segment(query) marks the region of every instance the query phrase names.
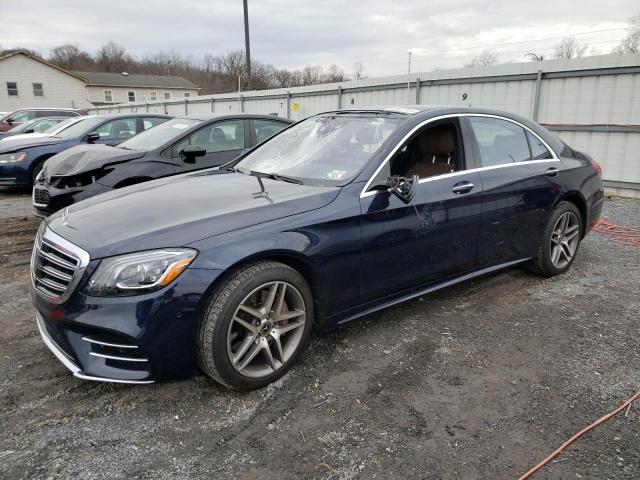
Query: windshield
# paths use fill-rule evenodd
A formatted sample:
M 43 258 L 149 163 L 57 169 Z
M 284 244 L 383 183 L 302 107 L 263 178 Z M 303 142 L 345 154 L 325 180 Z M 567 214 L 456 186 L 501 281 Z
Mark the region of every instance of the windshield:
M 76 138 L 88 133 L 91 133 L 92 130 L 103 122 L 104 122 L 104 118 L 94 117 L 88 117 L 76 123 L 75 123 L 64 129 L 56 133 L 55 138 L 70 139 Z
M 147 130 L 119 144 L 118 147 L 123 148 L 140 151 L 148 151 L 162 146 L 181 136 L 188 129 L 203 122 L 200 119 L 175 119 L 169 120 Z
M 321 185 L 341 185 L 353 178 L 404 119 L 376 115 L 350 114 L 331 115 L 329 114 L 307 119 L 285 130 L 249 154 L 235 166 L 242 173 L 258 172 L 292 177 L 301 180 L 310 180 Z

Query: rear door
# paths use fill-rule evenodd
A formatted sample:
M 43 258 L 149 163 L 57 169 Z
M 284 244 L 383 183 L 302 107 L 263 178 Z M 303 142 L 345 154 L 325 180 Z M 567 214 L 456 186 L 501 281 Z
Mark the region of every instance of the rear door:
M 218 166 L 233 160 L 248 147 L 250 139 L 248 121 L 244 119 L 227 119 L 207 124 L 181 140 L 174 145 L 171 150 L 171 156 L 175 166 L 176 173 L 183 173 L 188 171 Z M 180 152 L 188 145 L 198 145 L 206 149 L 206 154 L 202 157 L 197 157 L 193 163 L 187 162 L 181 157 Z
M 534 255 L 551 209 L 555 203 L 561 188 L 557 180 L 561 163 L 538 136 L 522 125 L 512 120 L 500 117 L 476 115 L 466 117 L 473 136 L 483 186 L 482 221 L 478 245 L 478 261 L 481 266 L 494 265 L 522 259 Z

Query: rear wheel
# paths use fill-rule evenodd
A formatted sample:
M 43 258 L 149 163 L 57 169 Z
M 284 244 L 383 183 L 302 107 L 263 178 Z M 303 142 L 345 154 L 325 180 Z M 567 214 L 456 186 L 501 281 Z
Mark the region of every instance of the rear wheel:
M 581 238 L 582 226 L 581 216 L 577 207 L 571 202 L 561 201 L 551 215 L 536 256 L 526 267 L 530 271 L 539 275 L 548 276 L 558 275 L 568 270 L 574 260 L 578 250 Z
M 296 360 L 308 338 L 312 327 L 313 311 L 311 292 L 303 277 L 295 270 L 279 262 L 265 261 L 249 265 L 237 271 L 213 293 L 201 324 L 198 339 L 198 356 L 201 367 L 210 377 L 231 388 L 247 390 L 262 387 L 282 376 Z

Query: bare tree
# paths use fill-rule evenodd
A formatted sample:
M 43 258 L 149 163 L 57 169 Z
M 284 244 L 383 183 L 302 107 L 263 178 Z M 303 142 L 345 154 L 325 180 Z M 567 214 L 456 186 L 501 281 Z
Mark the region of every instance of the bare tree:
M 635 54 L 640 53 L 640 13 L 630 18 L 629 21 L 630 26 L 626 37 L 621 41 L 620 45 L 614 48 L 612 53 L 621 54 Z
M 544 61 L 545 58 L 544 55 L 531 52 L 524 55 L 527 57 L 532 61 Z
M 554 57 L 560 59 L 565 59 L 580 58 L 584 56 L 589 45 L 579 45 L 575 39 L 575 37 L 564 37 L 554 48 Z
M 355 62 L 353 66 L 353 79 L 356 80 L 366 79 L 367 75 L 363 65 L 362 62 Z
M 109 41 L 99 49 L 96 55 L 96 63 L 103 71 L 110 72 L 120 72 L 127 71 L 133 62 L 133 60 L 130 55 L 126 53 L 126 49 L 112 41 Z
M 48 61 L 62 68 L 70 70 L 89 70 L 93 68 L 95 62 L 89 53 L 82 50 L 75 44 L 64 44 L 52 49 L 48 59 Z
M 483 50 L 480 54 L 473 58 L 469 63 L 464 66 L 469 67 L 483 66 L 482 67 L 497 65 L 499 62 L 499 55 L 496 53 L 489 50 Z

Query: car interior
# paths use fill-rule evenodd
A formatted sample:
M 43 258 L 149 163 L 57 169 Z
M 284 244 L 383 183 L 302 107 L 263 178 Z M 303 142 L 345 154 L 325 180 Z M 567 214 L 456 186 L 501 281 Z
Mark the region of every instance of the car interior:
M 391 174 L 406 177 L 417 175 L 420 179 L 445 174 L 464 169 L 463 160 L 461 137 L 456 123 L 450 121 L 430 126 L 416 135 L 406 145 L 391 161 Z

